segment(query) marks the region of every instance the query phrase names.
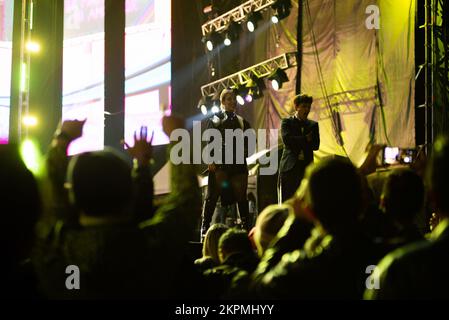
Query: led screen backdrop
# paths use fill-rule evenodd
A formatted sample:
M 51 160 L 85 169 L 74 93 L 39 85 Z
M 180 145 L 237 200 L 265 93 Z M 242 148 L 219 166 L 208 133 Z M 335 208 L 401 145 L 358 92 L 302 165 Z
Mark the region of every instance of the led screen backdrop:
M 11 71 L 12 49 L 12 33 L 13 11 L 13 1 L 4 0 L 0 0 L 0 143 L 7 143 L 9 134 L 10 95 L 11 85 Z

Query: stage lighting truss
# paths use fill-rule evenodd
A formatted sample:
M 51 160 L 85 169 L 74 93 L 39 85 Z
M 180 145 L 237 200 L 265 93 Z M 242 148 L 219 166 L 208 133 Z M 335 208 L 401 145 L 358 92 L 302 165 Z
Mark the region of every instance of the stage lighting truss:
M 212 20 L 202 25 L 202 29 L 203 41 L 206 45 L 207 49 L 211 51 L 216 47 L 220 40 L 224 40 L 224 44 L 227 46 L 231 45 L 232 41 L 236 40 L 241 30 L 241 24 L 245 23 L 247 31 L 254 32 L 257 27 L 257 23 L 263 18 L 261 12 L 271 7 L 273 14 L 270 20 L 274 23 L 278 23 L 282 19 L 286 18 L 290 13 L 292 5 L 290 0 L 250 0 Z M 218 35 L 223 33 L 225 33 L 223 39 L 218 39 Z
M 266 60 L 260 63 L 223 78 L 202 86 L 201 91 L 203 97 L 213 97 L 220 94 L 222 90 L 229 88 L 235 89 L 244 86 L 249 89 L 248 93 L 255 93 L 258 91 L 259 97 L 263 87 L 263 78 L 272 76 L 276 74 L 277 70 L 281 70 L 283 71 L 292 67 L 297 66 L 297 52 L 292 52 L 288 53 L 285 53 L 276 57 Z M 262 89 L 258 90 L 255 89 L 256 86 Z M 257 95 L 255 96 L 251 96 L 255 99 Z

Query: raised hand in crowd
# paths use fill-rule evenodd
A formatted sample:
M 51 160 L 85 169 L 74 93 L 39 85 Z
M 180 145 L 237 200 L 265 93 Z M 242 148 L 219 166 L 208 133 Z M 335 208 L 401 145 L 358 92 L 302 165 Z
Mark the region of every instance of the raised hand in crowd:
M 142 126 L 140 129 L 139 137 L 137 136 L 137 132 L 134 132 L 134 144 L 131 148 L 123 139 L 121 142 L 122 145 L 124 145 L 128 153 L 132 158 L 136 160 L 138 165 L 140 166 L 148 164 L 152 158 L 153 152 L 152 143 L 154 136 L 154 130 L 152 133 L 150 138 L 148 140 L 148 134 L 146 126 Z
M 67 221 L 72 219 L 74 217 L 71 206 L 69 206 L 69 203 L 67 191 L 64 185 L 66 181 L 67 169 L 69 158 L 67 152 L 70 143 L 76 139 L 82 136 L 84 126 L 87 120 L 88 119 L 82 120 L 66 120 L 60 123 L 54 134 L 51 146 L 46 156 L 46 169 L 48 177 L 48 181 L 51 187 L 50 198 L 52 198 L 51 205 L 54 211 L 54 217 Z
M 55 135 L 55 139 L 58 144 L 62 142 L 68 145 L 69 143 L 78 138 L 82 136 L 84 126 L 87 120 L 88 119 L 83 119 L 85 120 L 65 120 L 59 127 L 56 131 Z
M 359 168 L 359 171 L 364 175 L 368 175 L 376 171 L 376 169 L 379 165 L 377 162 L 379 152 L 381 152 L 385 146 L 384 144 L 369 144 L 367 147 L 368 152 L 367 156 L 362 164 Z

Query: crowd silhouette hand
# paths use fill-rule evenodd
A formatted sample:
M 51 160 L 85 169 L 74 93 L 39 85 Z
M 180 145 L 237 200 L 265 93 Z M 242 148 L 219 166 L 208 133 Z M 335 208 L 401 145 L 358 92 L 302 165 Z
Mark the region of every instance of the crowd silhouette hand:
M 83 119 L 85 120 L 65 120 L 62 124 L 59 130 L 59 132 L 64 134 L 65 135 L 72 141 L 82 136 L 83 130 L 83 128 L 87 120 L 88 119 Z
M 377 160 L 379 153 L 386 146 L 383 144 L 374 144 L 368 146 L 368 154 L 365 160 L 359 169 L 365 175 L 371 174 L 371 173 L 375 172 L 377 167 L 379 166 L 377 162 Z
M 151 135 L 148 141 L 148 134 L 146 126 L 142 126 L 140 129 L 139 137 L 136 131 L 134 133 L 134 144 L 132 148 L 122 139 L 121 143 L 126 149 L 130 156 L 138 161 L 139 165 L 145 164 L 149 162 L 152 158 L 153 152 L 152 146 L 152 142 L 154 137 L 154 130 Z

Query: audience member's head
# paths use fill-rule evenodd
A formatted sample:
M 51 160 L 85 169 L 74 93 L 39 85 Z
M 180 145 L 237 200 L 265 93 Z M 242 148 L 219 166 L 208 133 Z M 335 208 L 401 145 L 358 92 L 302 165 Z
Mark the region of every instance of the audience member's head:
M 361 177 L 358 171 L 349 160 L 338 158 L 327 158 L 309 167 L 306 174 L 307 186 L 304 199 L 307 206 L 311 211 L 316 220 L 330 233 L 339 232 L 354 228 L 359 217 L 362 206 L 362 186 Z
M 100 217 L 115 216 L 124 214 L 129 208 L 131 204 L 133 189 L 131 174 L 131 169 L 127 162 L 118 154 L 110 149 L 104 151 L 88 152 L 78 155 L 71 159 L 68 169 L 68 184 L 70 188 L 70 194 L 71 200 L 80 211 L 87 215 Z
M 248 237 L 248 233 L 246 231 L 234 228 L 231 228 L 224 233 L 221 237 L 219 241 L 219 252 L 220 262 L 222 263 L 230 256 L 237 253 L 249 254 L 253 254 L 253 249 L 250 241 Z
M 27 169 L 20 156 L 17 146 L 13 145 L 0 145 L 0 199 L 3 209 L 1 243 L 7 244 L 5 258 L 8 263 L 16 263 L 21 260 L 28 257 L 34 238 L 34 228 L 41 213 L 42 207 L 40 196 L 37 183 L 32 173 Z
M 431 201 L 432 201 L 435 211 L 441 216 L 449 217 L 449 196 L 448 198 L 449 190 L 449 138 L 447 135 L 439 137 L 435 142 L 432 155 L 428 164 L 427 175 L 427 183 L 429 188 Z
M 259 214 L 258 218 L 257 218 L 253 237 L 259 256 L 262 256 L 265 251 L 268 247 L 270 243 L 276 236 L 278 232 L 282 227 L 289 214 L 288 210 L 284 207 L 277 207 L 269 206 Z
M 203 244 L 203 249 L 202 251 L 203 257 L 211 257 L 216 264 L 220 263 L 218 246 L 220 238 L 229 228 L 227 225 L 221 224 L 213 224 L 208 230 L 205 236 Z
M 387 214 L 394 220 L 401 223 L 412 223 L 417 213 L 422 209 L 424 201 L 424 185 L 422 180 L 413 170 L 405 168 L 399 168 L 391 171 L 384 183 L 382 194 L 382 205 L 385 212 Z

